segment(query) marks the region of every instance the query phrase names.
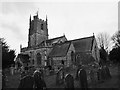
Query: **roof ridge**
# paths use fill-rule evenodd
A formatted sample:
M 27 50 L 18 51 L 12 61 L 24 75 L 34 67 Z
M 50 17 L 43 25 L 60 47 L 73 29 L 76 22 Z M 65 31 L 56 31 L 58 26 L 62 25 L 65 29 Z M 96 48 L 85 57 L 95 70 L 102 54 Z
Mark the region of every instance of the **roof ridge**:
M 60 38 L 65 37 L 65 35 L 57 37 L 50 39 L 48 39 L 48 40 L 52 40 Z M 47 40 L 43 40 L 46 41 L 47 41 Z
M 77 38 L 79 39 L 68 40 L 71 41 L 82 40 L 83 39 L 92 38 L 94 36 L 89 36 L 89 37 Z
M 60 45 L 68 43 L 69 43 L 70 45 L 71 41 L 64 41 L 66 42 L 58 43 L 55 45 Z

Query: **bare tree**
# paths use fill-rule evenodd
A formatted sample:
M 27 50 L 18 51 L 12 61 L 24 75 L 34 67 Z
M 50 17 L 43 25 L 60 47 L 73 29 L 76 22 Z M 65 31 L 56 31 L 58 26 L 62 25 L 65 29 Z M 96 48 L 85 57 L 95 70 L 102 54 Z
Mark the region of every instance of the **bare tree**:
M 120 47 L 120 30 L 118 30 L 112 37 L 113 42 L 115 45 L 115 47 Z
M 110 44 L 110 38 L 109 34 L 105 32 L 102 32 L 97 35 L 97 39 L 98 47 L 101 48 L 99 49 L 104 48 L 107 52 Z

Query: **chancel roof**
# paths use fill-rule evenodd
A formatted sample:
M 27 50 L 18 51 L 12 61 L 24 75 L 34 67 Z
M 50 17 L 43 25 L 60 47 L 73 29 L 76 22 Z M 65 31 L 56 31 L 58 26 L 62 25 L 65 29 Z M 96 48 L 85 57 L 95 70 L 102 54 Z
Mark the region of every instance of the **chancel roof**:
M 91 51 L 92 49 L 93 44 L 94 36 L 90 36 L 92 37 L 87 37 L 78 39 L 72 40 L 71 41 L 73 44 L 75 48 L 75 52 L 82 52 Z

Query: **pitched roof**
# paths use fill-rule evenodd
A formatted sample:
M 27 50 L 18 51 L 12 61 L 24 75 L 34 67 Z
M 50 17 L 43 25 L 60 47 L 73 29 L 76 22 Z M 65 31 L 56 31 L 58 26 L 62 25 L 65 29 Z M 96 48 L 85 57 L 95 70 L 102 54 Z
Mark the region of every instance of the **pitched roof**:
M 46 44 L 47 43 L 60 39 L 66 36 L 64 35 L 59 37 L 58 37 L 46 40 Z
M 56 57 L 65 56 L 67 53 L 70 46 L 71 42 L 68 41 L 60 44 L 55 45 L 49 55 L 49 57 Z
M 81 38 L 79 39 L 71 40 L 71 41 L 73 44 L 75 48 L 75 49 L 76 52 L 80 52 L 91 51 L 93 44 L 94 36 L 90 36 L 90 37 Z
M 66 36 L 64 35 L 59 37 L 58 37 L 46 40 L 46 43 L 51 43 L 58 40 L 63 38 L 64 37 Z M 45 42 L 44 40 L 43 42 Z

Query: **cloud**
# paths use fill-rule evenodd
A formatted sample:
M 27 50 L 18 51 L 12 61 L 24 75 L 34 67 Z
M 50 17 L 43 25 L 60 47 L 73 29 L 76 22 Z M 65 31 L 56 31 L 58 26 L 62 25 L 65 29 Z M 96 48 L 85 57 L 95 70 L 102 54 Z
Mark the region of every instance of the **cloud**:
M 24 46 L 22 47 L 27 46 L 28 39 L 29 19 L 30 14 L 32 14 L 31 16 L 35 15 L 35 14 L 39 7 L 39 16 L 41 19 L 45 19 L 46 13 L 48 17 L 48 24 L 49 36 L 53 38 L 53 37 L 57 37 L 63 35 L 63 33 L 65 33 L 68 40 L 87 36 L 92 35 L 93 31 L 95 34 L 101 31 L 107 30 L 110 33 L 114 32 L 111 30 L 114 29 L 118 26 L 116 25 L 117 19 L 117 9 L 117 3 L 108 3 L 110 2 L 104 3 L 92 3 L 86 2 L 88 3 L 82 2 L 76 2 L 72 3 L 66 2 L 23 2 L 3 2 L 1 3 L 0 4 L 0 36 L 5 37 L 6 37 L 9 42 L 11 46 L 11 47 L 16 48 L 19 52 L 19 44 L 21 44 Z

